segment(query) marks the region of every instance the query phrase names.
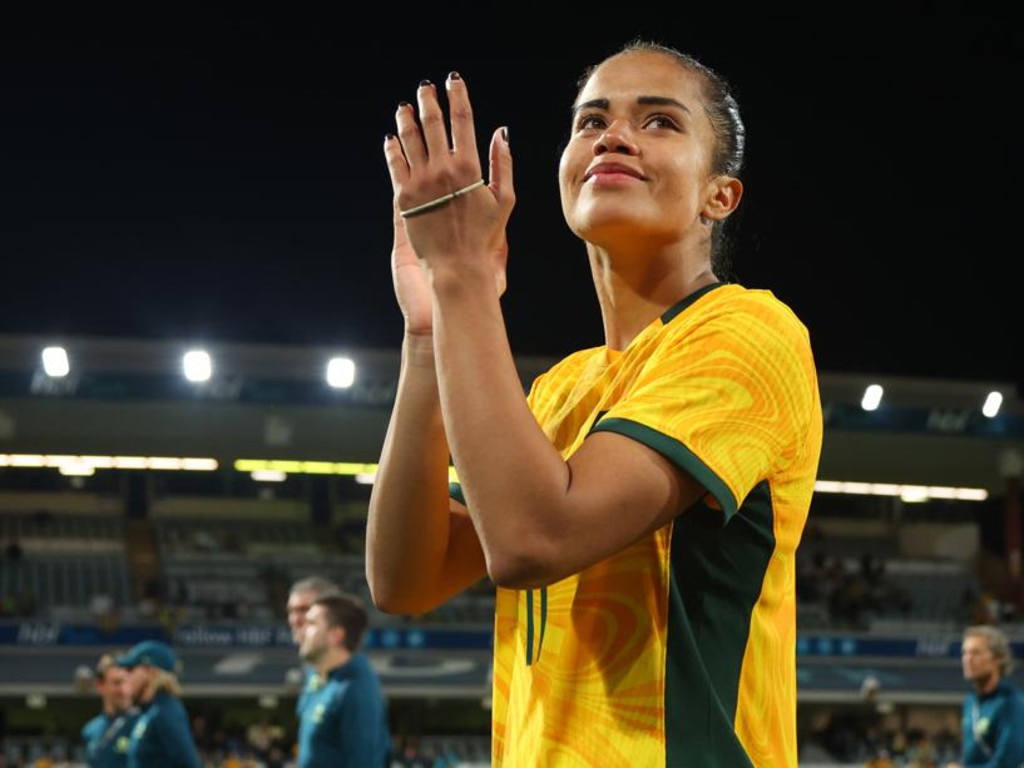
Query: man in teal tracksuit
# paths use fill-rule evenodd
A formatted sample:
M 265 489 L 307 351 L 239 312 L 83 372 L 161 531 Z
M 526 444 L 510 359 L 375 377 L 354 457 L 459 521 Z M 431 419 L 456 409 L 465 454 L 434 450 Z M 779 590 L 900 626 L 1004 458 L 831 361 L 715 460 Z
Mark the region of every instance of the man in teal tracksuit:
M 391 755 L 391 742 L 386 701 L 379 678 L 366 656 L 359 649 L 368 621 L 365 607 L 358 598 L 345 594 L 317 598 L 309 610 L 300 646 L 300 657 L 312 667 L 318 685 L 306 693 L 301 711 L 298 740 L 297 768 L 389 768 Z
M 81 730 L 85 761 L 89 768 L 126 768 L 131 729 L 138 712 L 132 706 L 126 671 L 115 663 L 115 655 L 106 652 L 100 658 L 95 668 L 94 686 L 101 699 L 101 712 L 87 722 Z
M 961 654 L 964 677 L 975 689 L 965 697 L 962 709 L 962 762 L 947 768 L 1024 768 L 1024 694 L 1006 679 L 1013 667 L 1013 657 L 1010 645 L 1004 633 L 992 626 L 982 625 L 968 628 L 964 631 L 961 648 Z

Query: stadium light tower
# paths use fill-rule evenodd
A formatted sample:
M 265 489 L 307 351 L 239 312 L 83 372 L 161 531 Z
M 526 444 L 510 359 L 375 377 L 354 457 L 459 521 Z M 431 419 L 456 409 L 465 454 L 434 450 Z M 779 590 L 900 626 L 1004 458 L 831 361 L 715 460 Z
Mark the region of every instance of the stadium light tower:
M 878 384 L 871 384 L 866 388 L 861 401 L 861 407 L 866 411 L 873 411 L 877 409 L 881 402 L 884 391 L 882 386 Z
M 70 371 L 70 365 L 68 355 L 66 349 L 60 346 L 52 346 L 44 348 L 41 354 L 43 368 L 46 374 L 52 378 L 62 378 L 68 375 Z
M 993 418 L 999 413 L 1003 400 L 1002 394 L 996 390 L 989 392 L 984 402 L 982 410 L 985 417 Z
M 204 382 L 209 380 L 212 375 L 212 362 L 209 353 L 204 350 L 196 350 L 187 351 L 182 358 L 184 375 L 190 382 Z
M 338 389 L 345 389 L 351 387 L 354 382 L 355 374 L 355 364 L 351 359 L 343 357 L 335 357 L 330 359 L 327 365 L 326 374 L 327 383 L 333 388 Z

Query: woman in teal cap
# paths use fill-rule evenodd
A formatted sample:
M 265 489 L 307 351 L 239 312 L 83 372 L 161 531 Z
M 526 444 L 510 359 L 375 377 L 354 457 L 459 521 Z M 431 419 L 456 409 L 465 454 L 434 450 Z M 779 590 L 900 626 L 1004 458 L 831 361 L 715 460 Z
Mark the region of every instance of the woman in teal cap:
M 189 717 L 181 699 L 182 690 L 177 678 L 178 659 L 171 647 L 160 641 L 148 640 L 139 643 L 117 659 L 117 665 L 129 670 L 128 686 L 133 700 L 140 710 L 131 733 L 128 755 L 128 768 L 203 768 L 191 730 Z

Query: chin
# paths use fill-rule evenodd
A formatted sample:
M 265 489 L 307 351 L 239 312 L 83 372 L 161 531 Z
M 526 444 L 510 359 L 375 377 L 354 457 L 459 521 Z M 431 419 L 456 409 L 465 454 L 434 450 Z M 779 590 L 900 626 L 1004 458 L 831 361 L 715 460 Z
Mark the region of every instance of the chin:
M 606 199 L 589 201 L 582 205 L 578 205 L 570 221 L 570 226 L 577 235 L 590 242 L 598 242 L 604 234 L 611 235 L 617 234 L 626 228 L 631 234 L 659 226 L 664 226 L 664 222 L 659 222 L 655 213 L 653 222 L 651 212 L 636 205 L 630 205 L 626 201 Z

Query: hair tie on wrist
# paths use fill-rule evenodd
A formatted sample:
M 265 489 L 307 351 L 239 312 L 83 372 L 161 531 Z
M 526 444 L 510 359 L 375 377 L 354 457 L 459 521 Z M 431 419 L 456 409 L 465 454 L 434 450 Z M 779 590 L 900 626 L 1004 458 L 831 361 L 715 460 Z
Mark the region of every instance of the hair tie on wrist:
M 467 186 L 428 202 L 400 212 L 401 217 L 407 218 L 427 212 L 443 206 L 449 202 L 460 196 L 485 185 L 484 179 L 481 179 Z

